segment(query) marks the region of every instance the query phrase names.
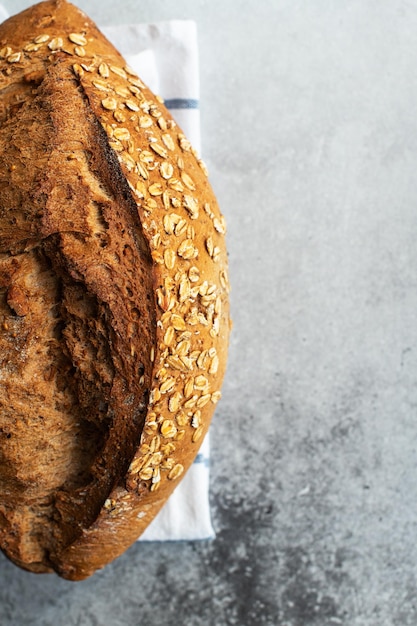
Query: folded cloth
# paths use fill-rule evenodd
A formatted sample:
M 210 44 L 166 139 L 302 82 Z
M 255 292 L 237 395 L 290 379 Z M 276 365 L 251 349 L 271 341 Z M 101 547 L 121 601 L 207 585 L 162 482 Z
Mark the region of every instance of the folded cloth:
M 162 96 L 168 109 L 172 110 L 173 116 L 194 147 L 200 153 L 199 79 L 197 33 L 196 24 L 190 20 L 174 20 L 153 24 L 139 24 L 124 26 L 103 27 L 102 31 L 122 54 L 130 65 L 153 92 Z
M 152 24 L 132 24 L 119 26 L 101 27 L 102 31 L 123 55 L 131 67 L 152 90 L 162 96 L 177 122 L 194 147 L 200 152 L 199 84 L 197 33 L 195 22 L 188 20 L 175 20 Z M 214 533 L 211 521 L 209 503 L 209 437 L 207 436 L 194 463 L 166 504 L 139 540 L 146 541 L 199 540 L 213 538 Z M 7 18 L 7 12 L 0 3 L 0 21 Z

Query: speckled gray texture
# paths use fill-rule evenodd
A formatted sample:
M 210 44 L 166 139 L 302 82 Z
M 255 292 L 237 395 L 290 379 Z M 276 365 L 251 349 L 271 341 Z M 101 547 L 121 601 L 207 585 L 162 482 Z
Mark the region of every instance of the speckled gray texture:
M 255 1 L 149 0 L 120 2 L 117 11 L 110 1 L 80 1 L 76 3 L 102 23 L 191 17 L 198 22 L 200 47 L 203 145 L 213 184 L 228 220 L 234 326 L 229 368 L 223 395 L 212 430 L 213 455 L 211 497 L 216 538 L 213 542 L 137 545 L 103 572 L 80 584 L 26 574 L 0 558 L 1 626 L 51 625 L 80 626 L 253 626 L 415 626 L 417 622 L 417 252 L 417 81 L 416 62 L 417 2 L 401 0 L 353 0 L 346 2 L 283 0 Z M 16 11 L 30 3 L 9 0 L 5 4 Z

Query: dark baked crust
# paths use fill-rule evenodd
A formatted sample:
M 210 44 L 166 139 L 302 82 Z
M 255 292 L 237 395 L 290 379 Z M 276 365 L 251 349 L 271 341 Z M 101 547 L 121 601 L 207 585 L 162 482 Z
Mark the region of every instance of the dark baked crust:
M 126 550 L 151 521 L 193 461 L 209 424 L 224 373 L 229 328 L 227 266 L 224 238 L 225 226 L 201 162 L 163 105 L 125 65 L 124 60 L 83 13 L 63 0 L 53 0 L 37 5 L 0 25 L 0 546 L 15 563 L 32 571 L 54 571 L 72 580 L 85 578 Z

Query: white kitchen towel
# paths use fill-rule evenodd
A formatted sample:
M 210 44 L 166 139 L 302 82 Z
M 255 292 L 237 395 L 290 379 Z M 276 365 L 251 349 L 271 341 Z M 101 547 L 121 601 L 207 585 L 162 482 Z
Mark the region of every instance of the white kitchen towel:
M 187 20 L 173 20 L 151 24 L 136 24 L 125 26 L 102 27 L 103 32 L 123 55 L 131 66 L 154 93 L 161 95 L 164 99 L 166 105 L 194 147 L 200 152 L 199 78 L 197 32 L 195 21 Z
M 190 20 L 175 20 L 152 24 L 133 24 L 117 26 L 101 27 L 102 31 L 123 55 L 129 64 L 152 90 L 163 97 L 167 107 L 195 148 L 200 152 L 199 81 L 197 31 L 195 23 Z M 207 436 L 194 463 L 164 507 L 140 539 L 146 541 L 197 540 L 209 539 L 214 537 L 209 505 L 209 467 L 210 457 L 209 440 Z M 7 13 L 0 3 L 0 15 L 3 20 L 7 17 Z

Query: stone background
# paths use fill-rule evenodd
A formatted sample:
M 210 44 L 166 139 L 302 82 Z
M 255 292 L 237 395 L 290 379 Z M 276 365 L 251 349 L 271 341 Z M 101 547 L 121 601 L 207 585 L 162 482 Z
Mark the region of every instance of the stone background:
M 82 626 L 334 626 L 415 626 L 417 622 L 417 453 L 417 249 L 415 244 L 417 221 L 417 2 L 413 0 L 350 0 L 335 2 L 324 0 L 148 0 L 112 2 L 108 0 L 76 1 L 100 24 L 192 18 L 199 24 L 203 153 L 228 224 L 234 326 L 228 374 L 212 430 L 211 502 L 217 538 L 212 542 L 135 545 L 123 557 L 88 581 L 77 583 L 24 573 L 0 557 L 0 621 L 3 626 L 49 625 Z M 28 6 L 28 1 L 9 0 L 4 3 L 12 13 Z

